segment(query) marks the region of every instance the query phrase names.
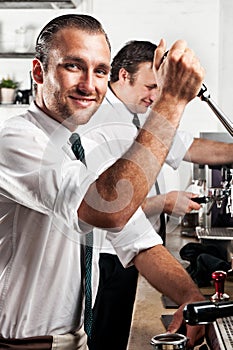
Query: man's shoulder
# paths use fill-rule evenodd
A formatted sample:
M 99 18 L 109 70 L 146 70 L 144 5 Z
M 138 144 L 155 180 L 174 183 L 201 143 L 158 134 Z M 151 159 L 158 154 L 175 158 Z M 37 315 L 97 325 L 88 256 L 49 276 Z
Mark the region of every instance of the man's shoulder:
M 23 127 L 23 125 L 25 125 L 29 123 L 27 116 L 27 111 L 23 112 L 24 113 L 14 115 L 8 118 L 2 122 L 0 124 L 0 128 L 3 129 L 7 127 L 10 128 L 8 127 L 16 128 Z

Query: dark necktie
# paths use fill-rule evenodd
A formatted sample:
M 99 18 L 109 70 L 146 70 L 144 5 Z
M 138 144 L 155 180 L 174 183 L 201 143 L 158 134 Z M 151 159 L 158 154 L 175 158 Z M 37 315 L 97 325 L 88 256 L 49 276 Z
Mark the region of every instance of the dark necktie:
M 158 232 L 161 237 L 163 241 L 163 245 L 165 245 L 166 237 L 166 229 L 165 216 L 163 212 L 160 215 L 160 227 L 159 232 Z M 133 115 L 133 119 L 132 122 L 136 127 L 139 131 L 140 127 L 140 121 L 137 114 L 136 113 Z M 156 181 L 155 184 L 156 192 L 159 196 L 160 192 L 158 182 Z
M 88 337 L 91 338 L 92 320 L 92 264 L 93 242 L 93 232 L 89 232 L 86 236 L 85 247 L 85 302 L 84 325 L 84 329 Z M 71 146 L 72 150 L 78 160 L 82 161 L 86 165 L 84 148 L 82 146 L 80 137 L 77 133 L 73 133 L 70 138 Z
M 134 113 L 132 122 L 136 127 L 139 131 L 140 128 L 140 121 L 137 114 L 135 113 Z
M 81 141 L 79 134 L 75 133 L 73 133 L 70 138 L 69 141 L 70 141 L 72 146 L 71 147 L 74 154 L 78 160 L 79 160 L 86 165 L 85 156 L 85 152 L 83 147 Z
M 158 234 L 160 235 L 163 241 L 163 245 L 165 246 L 166 242 L 166 227 L 165 216 L 163 212 L 160 215 L 160 226 Z M 156 192 L 159 196 L 160 192 L 159 186 L 157 180 L 155 183 Z

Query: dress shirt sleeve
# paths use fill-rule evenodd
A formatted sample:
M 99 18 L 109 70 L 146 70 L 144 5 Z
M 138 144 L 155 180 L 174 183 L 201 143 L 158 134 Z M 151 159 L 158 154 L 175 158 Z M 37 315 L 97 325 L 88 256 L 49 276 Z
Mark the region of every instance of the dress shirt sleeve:
M 114 248 L 123 266 L 126 267 L 130 266 L 134 257 L 141 251 L 163 243 L 161 238 L 156 232 L 140 207 L 131 218 L 125 227 L 121 231 L 117 233 L 111 232 L 107 232 L 106 238 L 110 241 Z
M 173 169 L 177 169 L 179 166 L 185 155 L 192 143 L 194 139 L 192 135 L 190 133 L 183 131 L 177 131 L 171 148 L 166 159 L 166 163 L 172 167 Z
M 10 120 L 6 121 L 5 126 L 0 131 L 0 145 L 1 149 L 0 160 L 0 185 L 2 193 L 7 199 L 38 212 L 63 221 L 66 226 L 78 232 L 83 232 L 83 226 L 81 230 L 78 220 L 77 210 L 91 183 L 95 181 L 98 176 L 96 173 L 88 169 L 79 161 L 75 159 L 71 159 L 64 151 L 61 145 L 57 144 L 54 135 L 49 135 L 32 123 L 22 118 L 17 117 Z M 85 230 L 90 230 L 90 227 L 86 226 Z M 67 142 L 66 138 L 63 142 L 63 144 Z

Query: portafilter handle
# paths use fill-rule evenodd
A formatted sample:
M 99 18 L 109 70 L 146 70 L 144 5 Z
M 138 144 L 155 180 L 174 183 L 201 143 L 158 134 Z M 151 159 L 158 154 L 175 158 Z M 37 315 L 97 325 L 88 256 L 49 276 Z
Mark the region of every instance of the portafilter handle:
M 206 86 L 204 85 L 206 84 L 202 84 L 202 86 L 197 96 L 203 101 L 205 101 L 215 114 L 223 125 L 230 134 L 232 137 L 233 135 L 233 123 L 216 104 L 211 98 Z

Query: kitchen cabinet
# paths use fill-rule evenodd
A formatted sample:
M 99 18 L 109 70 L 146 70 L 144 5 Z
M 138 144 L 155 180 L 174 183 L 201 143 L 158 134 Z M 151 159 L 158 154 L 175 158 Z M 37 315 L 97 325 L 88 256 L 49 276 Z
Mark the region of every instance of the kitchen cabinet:
M 17 53 L 19 52 L 3 52 L 1 53 L 0 54 L 0 59 L 18 59 L 33 58 L 34 54 L 33 52 Z

